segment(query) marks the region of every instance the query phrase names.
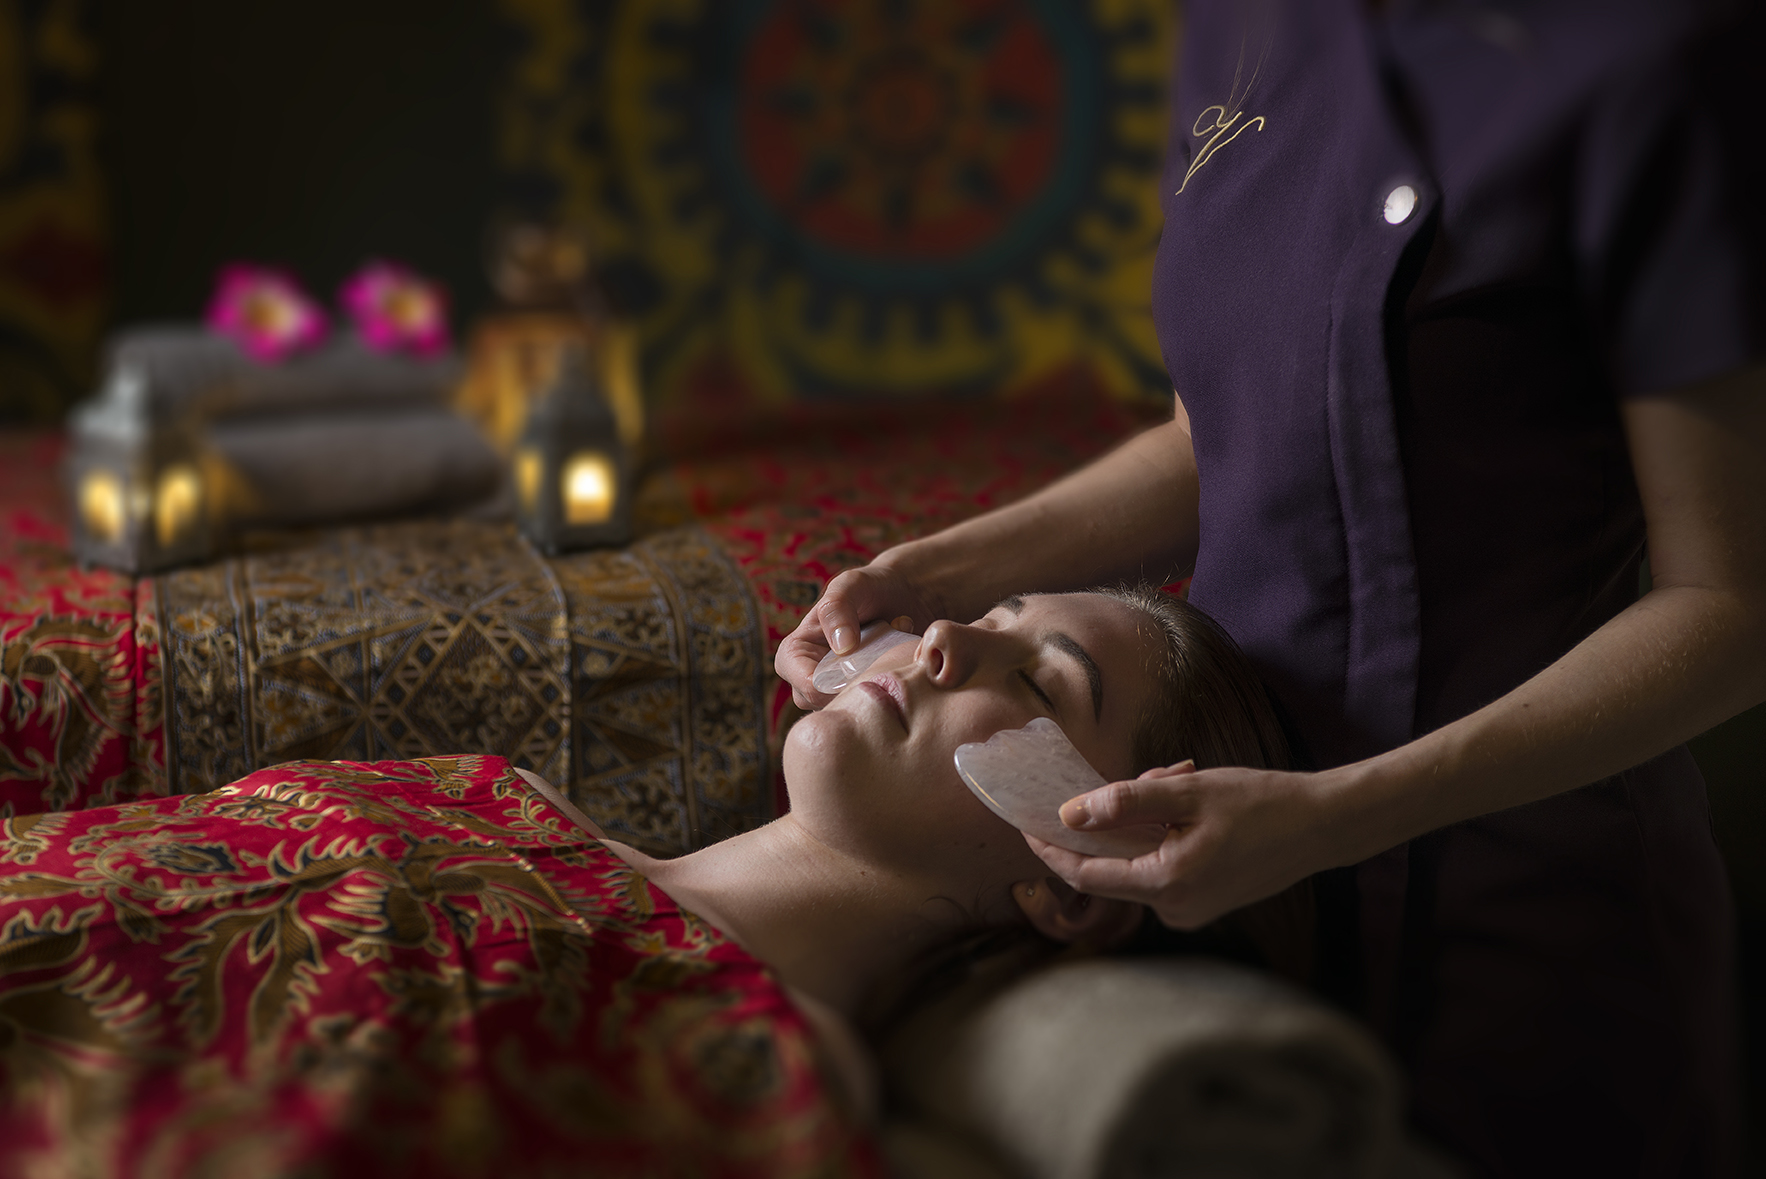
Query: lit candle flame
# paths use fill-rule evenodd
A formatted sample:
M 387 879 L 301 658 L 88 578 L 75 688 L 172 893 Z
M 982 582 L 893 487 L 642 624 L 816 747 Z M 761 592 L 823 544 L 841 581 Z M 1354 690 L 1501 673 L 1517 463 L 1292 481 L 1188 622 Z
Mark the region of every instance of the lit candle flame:
M 77 497 L 80 516 L 86 530 L 94 539 L 102 543 L 114 543 L 121 538 L 125 521 L 125 507 L 123 489 L 120 479 L 110 471 L 98 469 L 87 473 L 81 480 Z
M 590 525 L 606 522 L 613 514 L 616 481 L 613 466 L 607 456 L 597 452 L 584 451 L 572 455 L 564 467 L 561 483 L 566 525 Z
M 155 535 L 160 546 L 169 546 L 186 534 L 199 515 L 202 505 L 202 490 L 200 476 L 189 464 L 177 464 L 167 468 L 159 477 L 154 498 Z

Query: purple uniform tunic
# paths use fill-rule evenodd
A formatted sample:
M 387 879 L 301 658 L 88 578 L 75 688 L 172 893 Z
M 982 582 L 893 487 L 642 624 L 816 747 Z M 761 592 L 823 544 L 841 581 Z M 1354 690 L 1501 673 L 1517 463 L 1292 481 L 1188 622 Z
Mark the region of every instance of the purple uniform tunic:
M 1178 86 L 1153 300 L 1166 362 L 1191 418 L 1201 485 L 1201 545 L 1192 592 L 1256 661 L 1321 767 L 1388 750 L 1489 703 L 1556 659 L 1635 599 L 1645 533 L 1618 404 L 1731 372 L 1766 356 L 1757 109 L 1715 55 L 1748 60 L 1692 0 L 1394 4 L 1379 17 L 1358 0 L 1191 0 Z M 1414 1122 L 1482 1171 L 1502 1175 L 1711 1175 L 1733 1166 L 1736 1134 L 1732 911 L 1700 776 L 1683 748 L 1601 783 L 1434 833 L 1356 868 L 1347 920 L 1328 929 L 1355 967 L 1347 993 L 1408 1066 Z

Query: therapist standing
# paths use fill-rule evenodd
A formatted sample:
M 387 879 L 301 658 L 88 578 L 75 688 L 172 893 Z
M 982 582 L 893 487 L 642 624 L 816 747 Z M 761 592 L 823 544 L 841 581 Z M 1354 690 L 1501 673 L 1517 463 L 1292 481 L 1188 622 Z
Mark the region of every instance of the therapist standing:
M 809 674 L 830 644 L 847 650 L 868 618 L 974 619 L 1004 595 L 1195 571 L 1190 597 L 1233 633 L 1285 708 L 1316 773 L 1173 767 L 1069 802 L 1070 825 L 1171 824 L 1161 851 L 1134 861 L 1085 858 L 1032 841 L 1054 872 L 1082 891 L 1148 902 L 1172 926 L 1190 929 L 1320 871 L 1327 984 L 1378 1028 L 1409 1071 L 1414 1123 L 1487 1175 L 1720 1175 L 1736 1167 L 1738 1129 L 1732 909 L 1699 774 L 1681 742 L 1766 697 L 1766 123 L 1759 121 L 1760 17 L 1690 0 L 1193 0 L 1188 8 L 1154 287 L 1154 313 L 1178 399 L 1174 419 L 1025 501 L 899 548 L 835 579 L 776 660 L 802 706 L 822 705 Z M 1653 588 L 1636 598 L 1646 541 Z

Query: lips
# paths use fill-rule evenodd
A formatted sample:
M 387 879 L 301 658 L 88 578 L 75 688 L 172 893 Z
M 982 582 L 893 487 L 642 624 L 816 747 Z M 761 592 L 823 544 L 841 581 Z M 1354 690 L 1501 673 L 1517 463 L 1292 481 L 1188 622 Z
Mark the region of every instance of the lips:
M 899 680 L 892 675 L 884 675 L 857 682 L 853 687 L 878 701 L 906 732 L 908 728 L 905 706 L 905 693 Z

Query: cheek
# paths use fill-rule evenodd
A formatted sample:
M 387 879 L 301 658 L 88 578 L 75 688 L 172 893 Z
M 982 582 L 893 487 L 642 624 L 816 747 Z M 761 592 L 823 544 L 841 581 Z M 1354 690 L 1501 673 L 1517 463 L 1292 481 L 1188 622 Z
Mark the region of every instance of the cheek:
M 1003 855 L 1009 863 L 1039 864 L 1016 828 L 992 812 L 964 783 L 949 756 L 941 760 L 936 787 L 920 796 L 915 812 L 905 816 L 930 846 L 936 846 L 947 859 L 947 867 L 963 870 L 972 869 L 986 875 L 998 870 Z
M 957 745 L 974 742 L 984 742 L 1001 731 L 1021 728 L 1041 713 L 1027 701 L 1019 701 L 1004 691 L 971 692 L 954 698 L 946 722 L 947 739 L 953 756 Z
M 1048 872 L 1016 829 L 989 811 L 964 788 L 963 795 L 972 805 L 948 816 L 948 824 L 928 850 L 936 865 L 936 874 L 948 880 L 951 892 L 975 896 L 1008 887 L 1019 880 L 1033 879 Z

